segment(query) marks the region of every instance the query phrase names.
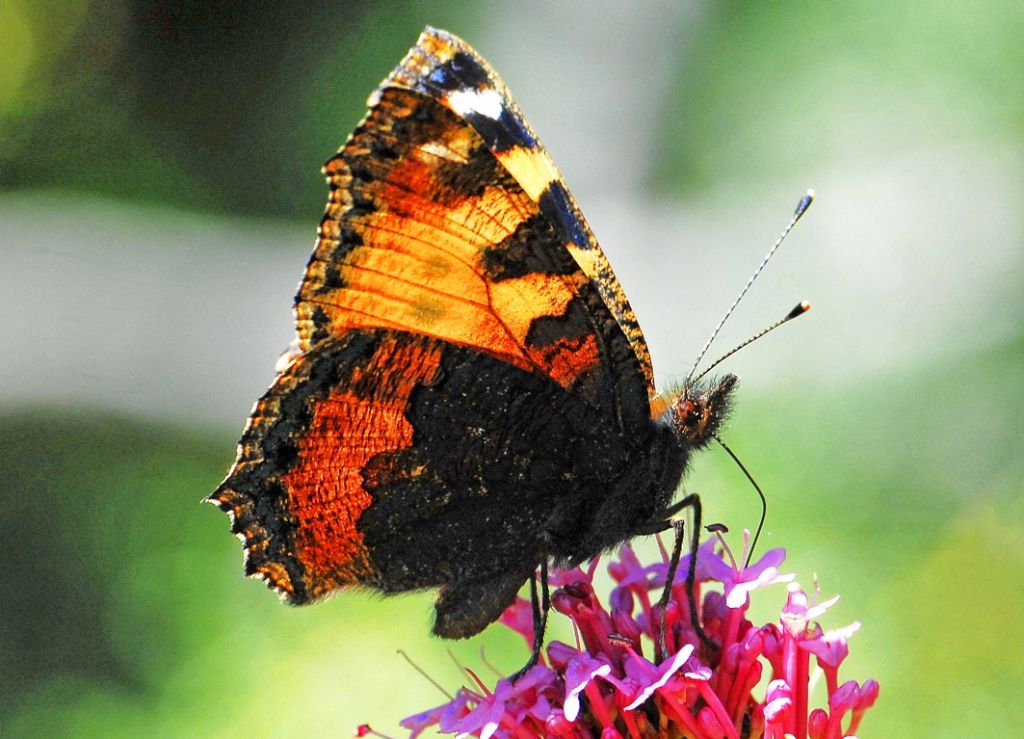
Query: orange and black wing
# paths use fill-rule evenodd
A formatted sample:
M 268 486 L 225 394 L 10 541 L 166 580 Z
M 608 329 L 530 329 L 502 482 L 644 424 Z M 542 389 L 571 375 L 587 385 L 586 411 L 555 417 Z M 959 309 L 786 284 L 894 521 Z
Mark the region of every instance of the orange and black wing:
M 246 574 L 263 577 L 292 603 L 312 602 L 346 585 L 361 584 L 389 593 L 438 586 L 452 607 L 438 610 L 437 633 L 447 636 L 470 636 L 498 617 L 544 555 L 567 559 L 592 554 L 591 523 L 622 514 L 622 507 L 611 512 L 588 492 L 619 490 L 622 501 L 645 498 L 639 486 L 621 476 L 631 461 L 643 471 L 645 461 L 629 455 L 630 438 L 609 428 L 603 415 L 542 375 L 515 367 L 486 353 L 410 332 L 358 329 L 317 344 L 304 359 L 292 363 L 257 404 L 241 441 L 238 461 L 212 499 L 233 516 L 233 529 L 246 543 Z M 559 532 L 552 543 L 545 539 L 545 532 Z
M 303 603 L 358 582 L 387 592 L 443 584 L 437 633 L 458 636 L 474 633 L 496 617 L 546 552 L 568 559 L 597 553 L 588 528 L 602 506 L 588 495 L 625 486 L 622 472 L 646 440 L 649 425 L 650 365 L 645 344 L 621 290 L 555 170 L 494 73 L 463 41 L 429 28 L 405 60 L 371 97 L 369 114 L 325 169 L 331 193 L 318 241 L 296 298 L 297 337 L 274 384 L 253 410 L 234 468 L 210 499 L 233 516 L 233 529 L 245 544 L 247 574 L 261 576 L 293 602 Z M 555 529 L 564 533 L 554 547 L 545 536 Z
M 331 195 L 318 242 L 296 300 L 297 342 L 294 353 L 300 355 L 321 339 L 364 327 L 406 330 L 477 348 L 521 368 L 545 374 L 569 390 L 591 399 L 620 396 L 624 405 L 633 406 L 637 372 L 651 397 L 654 393 L 649 354 L 634 315 L 606 259 L 551 162 L 493 70 L 461 40 L 442 31 L 427 29 L 409 54 L 370 98 L 371 111 L 336 157 L 325 164 Z M 623 336 L 634 357 L 619 357 L 612 351 Z
M 650 397 L 656 395 L 650 354 L 635 314 L 605 255 L 567 188 L 554 162 L 523 115 L 500 77 L 487 62 L 460 38 L 443 30 L 427 27 L 406 57 L 383 83 L 382 89 L 391 86 L 406 88 L 432 97 L 474 128 L 492 154 L 540 209 L 580 268 L 586 279 L 597 292 L 629 343 L 636 357 Z

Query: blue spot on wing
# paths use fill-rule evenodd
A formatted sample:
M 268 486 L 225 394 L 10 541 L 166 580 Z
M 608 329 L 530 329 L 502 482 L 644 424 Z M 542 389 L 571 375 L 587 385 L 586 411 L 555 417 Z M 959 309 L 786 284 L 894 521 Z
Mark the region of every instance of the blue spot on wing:
M 427 77 L 427 81 L 438 88 L 443 89 L 451 89 L 451 79 L 447 69 L 444 65 L 433 69 Z
M 544 216 L 563 232 L 577 246 L 584 249 L 590 248 L 591 244 L 586 230 L 576 214 L 567 191 L 560 182 L 555 181 L 551 183 L 539 199 L 539 207 Z
M 504 106 L 498 123 L 502 126 L 509 132 L 510 138 L 514 139 L 519 145 L 530 148 L 536 146 L 536 141 L 529 131 L 520 117 L 515 114 L 513 110 Z
M 506 107 L 497 121 L 483 114 L 472 112 L 468 113 L 465 118 L 481 136 L 489 148 L 495 152 L 501 152 L 519 146 L 531 148 L 535 145 L 535 140 L 518 118 Z
M 460 89 L 465 89 L 469 90 L 482 89 L 491 85 L 490 80 L 484 67 L 470 55 L 460 51 L 455 54 L 447 61 L 433 68 L 423 80 L 423 87 L 432 94 L 439 97 L 448 92 Z

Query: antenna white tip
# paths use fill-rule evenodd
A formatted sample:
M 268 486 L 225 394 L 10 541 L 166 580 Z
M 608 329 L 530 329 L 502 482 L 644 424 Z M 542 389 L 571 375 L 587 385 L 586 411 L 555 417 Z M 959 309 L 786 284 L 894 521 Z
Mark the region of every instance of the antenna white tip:
M 809 188 L 800 200 L 788 224 L 763 259 L 726 312 L 722 317 L 701 351 L 687 375 L 686 385 L 690 382 L 700 363 L 726 321 L 771 258 L 795 225 L 810 206 L 814 198 L 814 191 Z M 748 343 L 788 320 L 801 314 L 810 308 L 809 303 L 802 303 L 792 311 L 791 315 L 746 342 Z M 703 377 L 716 364 L 746 344 L 742 344 L 722 357 L 714 363 L 697 378 Z
M 800 219 L 813 202 L 815 195 L 813 189 L 808 189 L 805 194 L 800 200 L 794 211 L 793 219 L 793 223 Z
M 802 301 L 797 305 L 796 305 L 784 319 L 786 321 L 790 320 L 810 310 L 812 305 L 806 301 Z

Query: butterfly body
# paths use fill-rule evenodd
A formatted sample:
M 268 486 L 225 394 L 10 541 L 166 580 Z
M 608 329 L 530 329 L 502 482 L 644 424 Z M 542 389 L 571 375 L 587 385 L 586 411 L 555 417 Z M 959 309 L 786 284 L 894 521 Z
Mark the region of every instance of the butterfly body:
M 331 193 L 317 243 L 295 301 L 296 341 L 279 365 L 279 376 L 253 409 L 234 467 L 209 499 L 232 516 L 232 529 L 244 542 L 246 574 L 261 577 L 293 604 L 312 602 L 347 586 L 367 586 L 386 593 L 440 587 L 434 631 L 444 637 L 470 637 L 497 618 L 542 561 L 579 562 L 635 536 L 663 528 L 674 494 L 692 453 L 704 445 L 722 422 L 736 378 L 655 397 L 649 354 L 634 315 L 604 256 L 548 157 L 496 74 L 464 42 L 442 31 L 427 29 L 409 55 L 371 96 L 369 114 L 324 169 Z

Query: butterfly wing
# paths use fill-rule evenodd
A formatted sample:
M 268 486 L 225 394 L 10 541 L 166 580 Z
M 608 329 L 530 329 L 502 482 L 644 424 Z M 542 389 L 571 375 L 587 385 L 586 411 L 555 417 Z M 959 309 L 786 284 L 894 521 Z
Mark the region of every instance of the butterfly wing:
M 650 354 L 635 314 L 605 255 L 567 188 L 555 164 L 523 115 L 497 72 L 463 40 L 443 30 L 427 27 L 406 57 L 381 86 L 396 86 L 414 90 L 437 100 L 472 126 L 486 143 L 493 155 L 537 205 L 560 235 L 564 246 L 578 264 L 589 282 L 597 291 L 636 355 L 651 398 L 656 394 Z
M 648 412 L 646 387 L 637 388 L 636 377 L 644 373 L 640 362 L 598 289 L 566 248 L 566 233 L 506 169 L 474 127 L 431 95 L 387 84 L 374 94 L 371 111 L 340 152 L 325 165 L 331 194 L 318 241 L 296 299 L 297 343 L 291 358 L 300 356 L 321 341 L 359 327 L 403 330 L 482 350 L 516 367 L 544 375 L 597 406 L 611 402 L 627 416 Z
M 247 574 L 261 576 L 293 603 L 309 602 L 349 584 L 364 584 L 389 592 L 443 584 L 436 630 L 443 635 L 468 636 L 495 619 L 546 552 L 545 531 L 585 532 L 600 502 L 587 496 L 611 488 L 649 427 L 649 364 L 640 331 L 630 339 L 632 313 L 597 246 L 550 163 L 495 76 L 465 44 L 441 32 L 430 30 L 371 98 L 370 113 L 326 167 L 330 199 L 295 304 L 297 336 L 273 386 L 254 408 L 233 468 L 210 499 L 233 517 L 233 530 L 245 543 Z M 513 112 L 496 114 L 510 133 L 502 139 L 459 102 L 450 80 L 435 90 L 439 70 L 464 57 L 485 72 L 485 87 Z M 565 556 L 589 552 L 564 542 Z M 431 64 L 415 62 L 420 54 L 430 54 Z
M 545 377 L 512 366 L 475 349 L 408 332 L 372 329 L 350 331 L 340 338 L 322 341 L 284 371 L 255 407 L 241 441 L 236 464 L 211 499 L 232 516 L 234 532 L 245 542 L 247 575 L 262 577 L 294 604 L 313 602 L 347 585 L 362 584 L 390 593 L 448 584 L 451 602 L 466 612 L 437 628 L 444 636 L 470 636 L 496 618 L 537 565 L 546 547 L 542 533 L 563 520 L 571 531 L 597 506 L 586 492 L 616 478 L 626 463 L 626 437 L 608 431 L 599 413 Z M 467 600 L 467 589 L 482 594 Z

